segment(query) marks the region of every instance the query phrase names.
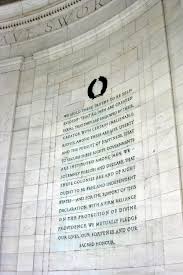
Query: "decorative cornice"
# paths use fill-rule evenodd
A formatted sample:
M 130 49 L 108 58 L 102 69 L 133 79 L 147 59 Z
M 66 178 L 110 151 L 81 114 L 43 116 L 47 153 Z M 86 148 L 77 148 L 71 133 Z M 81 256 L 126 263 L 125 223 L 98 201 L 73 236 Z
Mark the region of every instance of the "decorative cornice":
M 63 3 L 57 4 L 57 5 L 44 10 L 38 13 L 36 13 L 32 15 L 27 16 L 12 20 L 5 22 L 0 23 L 0 30 L 10 31 L 15 29 L 16 28 L 28 25 L 29 25 L 29 27 L 35 23 L 36 22 L 42 22 L 40 21 L 47 19 L 45 18 L 50 18 L 60 14 L 60 13 L 64 12 L 70 8 L 71 8 L 75 7 L 78 3 L 85 2 L 82 0 L 67 0 Z
M 67 0 L 53 7 L 32 15 L 20 18 L 15 20 L 0 23 L 0 46 L 3 46 L 21 42 L 35 38 L 58 30 L 89 15 L 93 13 L 113 0 Z
M 51 60 L 55 60 L 56 59 L 72 53 L 83 47 L 85 47 L 96 42 L 102 38 L 103 38 L 118 30 L 118 29 L 134 20 L 149 9 L 161 0 L 137 0 L 134 4 L 130 6 L 117 15 L 110 19 L 105 22 L 98 27 L 71 40 L 54 47 L 38 52 L 33 55 L 34 60 L 35 60 L 39 63 L 45 63 Z

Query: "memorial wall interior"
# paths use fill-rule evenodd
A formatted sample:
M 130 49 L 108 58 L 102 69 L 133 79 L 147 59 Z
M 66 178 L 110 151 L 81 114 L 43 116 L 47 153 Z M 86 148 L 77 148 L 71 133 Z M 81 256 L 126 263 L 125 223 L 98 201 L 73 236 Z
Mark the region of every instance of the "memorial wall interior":
M 21 1 L 0 1 L 0 275 L 183 275 L 183 213 L 182 209 L 183 145 L 183 0 L 23 0 Z

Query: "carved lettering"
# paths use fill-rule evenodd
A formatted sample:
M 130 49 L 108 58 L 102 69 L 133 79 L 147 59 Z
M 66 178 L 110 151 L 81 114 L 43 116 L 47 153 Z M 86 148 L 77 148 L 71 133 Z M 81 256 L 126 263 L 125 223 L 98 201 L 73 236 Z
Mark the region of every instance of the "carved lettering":
M 129 89 L 114 96 L 110 96 L 90 105 L 86 107 L 64 115 L 62 142 L 62 155 L 60 171 L 60 190 L 59 197 L 58 240 L 62 240 L 61 251 L 70 247 L 70 241 L 72 238 L 72 247 L 69 249 L 83 249 L 104 246 L 108 247 L 117 245 L 122 234 L 127 234 L 138 230 L 137 225 L 130 226 L 131 223 L 136 223 L 139 217 L 136 215 L 137 207 L 136 203 L 137 197 L 136 170 L 135 137 L 135 127 L 134 100 L 133 91 Z M 95 237 L 95 241 L 92 241 L 92 237 Z
M 60 27 L 63 27 L 68 25 L 68 24 L 72 22 L 73 15 L 73 11 L 71 12 L 70 13 L 63 16 L 59 18 L 58 19 L 58 23 L 59 21 Z
M 0 35 L 0 45 L 3 46 L 7 44 L 6 40 L 4 35 Z
M 6 44 L 11 44 L 17 42 L 16 39 L 15 34 L 12 32 L 7 33 L 5 34 L 5 38 Z
M 90 0 L 82 6 L 78 7 L 59 17 L 52 19 L 46 23 L 39 24 L 31 26 L 30 24 L 25 25 L 24 29 L 19 31 L 18 29 L 16 32 L 16 28 L 11 32 L 7 32 L 6 34 L 2 35 L 1 36 L 0 41 L 0 45 L 12 44 L 15 43 L 28 40 L 44 34 L 47 33 L 57 30 L 70 24 L 88 15 L 97 10 L 112 0 Z
M 20 42 L 28 39 L 29 35 L 27 30 L 25 29 L 22 30 L 14 33 L 15 40 L 16 42 Z
M 85 17 L 88 13 L 89 10 L 87 6 L 83 7 L 82 6 L 79 10 L 78 8 L 76 16 L 78 19 Z
M 103 6 L 104 6 L 103 0 L 95 0 L 95 10 L 97 10 Z
M 52 27 L 51 22 L 48 22 L 46 25 L 45 32 L 51 32 L 53 29 L 53 25 Z

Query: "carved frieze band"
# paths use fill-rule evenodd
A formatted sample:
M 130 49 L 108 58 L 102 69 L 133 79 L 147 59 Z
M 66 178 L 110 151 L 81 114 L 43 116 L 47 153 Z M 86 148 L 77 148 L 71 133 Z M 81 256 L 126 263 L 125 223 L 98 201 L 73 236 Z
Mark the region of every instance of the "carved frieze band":
M 7 22 L 0 23 L 0 46 L 16 43 L 31 39 L 62 28 L 80 19 L 85 17 L 99 9 L 113 0 L 67 0 L 65 2 L 48 9 L 39 13 L 29 16 L 24 17 L 19 19 Z

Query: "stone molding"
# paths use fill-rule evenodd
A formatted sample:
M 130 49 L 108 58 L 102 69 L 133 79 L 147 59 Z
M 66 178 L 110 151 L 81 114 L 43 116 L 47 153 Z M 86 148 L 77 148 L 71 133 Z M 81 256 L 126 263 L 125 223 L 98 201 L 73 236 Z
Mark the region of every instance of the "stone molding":
M 0 46 L 16 43 L 36 38 L 37 37 L 60 29 L 91 14 L 107 4 L 113 0 L 66 0 L 66 1 L 49 8 L 48 8 L 43 11 L 37 12 L 31 15 L 22 17 L 12 20 L 0 23 Z
M 62 43 L 57 46 L 41 51 L 37 52 L 33 55 L 33 59 L 40 63 L 45 63 L 51 60 L 54 60 L 65 55 L 71 54 L 72 52 L 76 51 L 81 48 L 89 45 L 96 42 L 102 38 L 103 38 L 118 30 L 121 27 L 129 23 L 142 14 L 157 3 L 160 1 L 158 0 L 137 0 L 134 4 L 130 6 L 117 15 L 108 20 L 102 24 L 98 27 L 79 36 L 69 41 Z
M 57 13 L 57 15 L 63 12 L 64 12 L 70 8 L 75 7 L 77 3 L 85 2 L 82 0 L 67 0 L 67 1 L 44 10 L 45 11 L 38 12 L 32 15 L 26 16 L 16 19 L 7 21 L 8 22 L 1 22 L 0 25 L 0 30 L 8 31 L 13 30 L 16 28 L 21 27 L 29 26 L 29 27 L 35 23 L 35 22 L 39 22 L 49 17 L 49 18 L 54 17 Z
M 0 63 L 0 73 L 4 73 L 13 71 L 20 70 L 22 66 L 24 59 L 22 56 L 18 56 L 20 57 L 11 58 L 3 60 Z

